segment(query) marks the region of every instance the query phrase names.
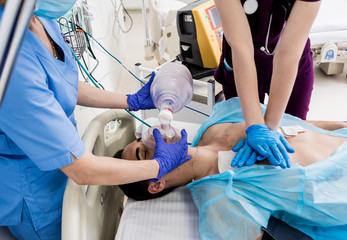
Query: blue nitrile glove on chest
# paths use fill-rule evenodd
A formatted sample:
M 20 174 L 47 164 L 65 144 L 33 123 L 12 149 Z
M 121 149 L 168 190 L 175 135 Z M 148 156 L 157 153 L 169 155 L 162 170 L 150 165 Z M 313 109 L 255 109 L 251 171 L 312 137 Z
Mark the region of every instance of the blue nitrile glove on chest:
M 237 153 L 231 164 L 233 166 L 242 166 L 245 164 L 248 166 L 254 163 L 256 157 L 256 160 L 262 160 L 267 157 L 270 163 L 275 166 L 280 166 L 281 168 L 285 168 L 290 167 L 290 161 L 288 153 L 294 153 L 295 151 L 284 137 L 279 132 L 269 129 L 267 125 L 263 124 L 254 124 L 246 129 L 247 137 L 239 142 L 232 150 L 237 152 Z M 255 150 L 256 154 L 253 154 Z

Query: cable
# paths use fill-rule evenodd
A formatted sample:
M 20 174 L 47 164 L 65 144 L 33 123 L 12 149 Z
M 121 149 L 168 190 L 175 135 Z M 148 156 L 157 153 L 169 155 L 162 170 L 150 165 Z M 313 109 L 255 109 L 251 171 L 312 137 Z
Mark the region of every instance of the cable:
M 86 74 L 91 81 L 93 83 L 95 87 L 100 88 L 100 87 L 94 80 L 90 75 L 83 65 L 78 58 L 72 49 L 70 47 L 70 50 L 78 63 Z
M 106 49 L 91 35 L 87 32 L 86 33 L 89 37 L 90 35 L 90 38 L 96 42 L 106 53 L 114 59 L 120 64 L 135 78 L 143 84 L 145 84 L 145 83 L 129 70 L 119 59 L 114 56 Z
M 85 33 L 93 40 L 108 54 L 118 62 L 133 76 L 139 81 L 143 84 L 146 84 L 141 80 L 128 69 L 119 59 L 114 56 L 99 43 L 94 37 L 87 32 Z M 208 117 L 209 117 L 209 115 L 195 109 L 191 108 L 187 106 L 184 107 L 186 108 L 196 112 Z
M 110 56 L 114 59 L 124 68 L 135 78 L 140 82 L 143 84 L 145 84 L 145 83 L 129 70 L 119 59 L 111 54 L 108 50 L 104 48 L 102 44 L 97 41 L 93 36 L 81 28 L 81 27 L 77 25 L 75 26 L 79 28 L 79 30 L 83 31 L 93 40 Z M 69 33 L 72 31 L 62 34 L 64 35 Z
M 87 75 L 92 82 L 95 86 L 95 87 L 100 88 L 100 86 L 98 86 L 94 80 L 82 64 L 75 54 L 71 48 L 70 49 L 71 51 L 79 65 Z M 150 125 L 141 119 L 136 116 L 128 110 L 127 109 L 123 109 L 136 119 L 150 128 L 151 128 L 151 125 Z
M 101 83 L 95 79 L 95 77 L 91 74 L 93 73 L 89 72 L 90 75 L 97 84 L 104 90 L 105 90 L 105 89 Z M 87 70 L 89 71 L 89 70 L 83 55 L 82 54 L 82 59 Z M 95 69 L 94 67 L 93 72 Z
M 83 70 L 79 64 L 77 64 L 82 76 L 84 80 L 84 81 L 88 83 L 88 78 L 84 75 Z
M 96 60 L 96 64 L 93 69 L 93 70 L 90 71 L 90 74 L 92 74 L 98 66 L 99 65 L 99 61 L 96 57 L 95 62 Z M 91 56 L 90 53 L 89 56 Z
M 200 111 L 187 106 L 184 107 L 186 108 L 196 112 L 206 116 L 209 117 L 209 115 L 204 113 Z
M 92 35 L 85 31 L 80 27 L 76 25 L 79 28 L 83 31 L 93 40 L 110 56 L 118 62 L 122 66 L 135 78 L 143 84 L 146 84 L 141 80 L 128 69 L 119 59 L 111 54 L 108 50 L 104 48 L 102 44 L 97 41 Z M 196 112 L 208 117 L 209 117 L 209 115 L 197 110 L 187 106 L 184 107 L 186 108 Z M 88 72 L 84 69 L 87 74 L 87 75 L 90 79 L 92 78 Z M 80 63 L 80 62 L 77 58 L 77 56 L 73 53 L 78 62 Z M 92 80 L 93 83 L 96 87 L 96 84 L 94 80 Z M 73 52 L 72 49 L 71 51 Z
M 126 111 L 132 116 L 136 119 L 150 128 L 153 127 L 141 119 L 139 118 L 127 109 L 123 109 Z
M 115 23 L 117 22 L 120 29 L 123 33 L 128 33 L 132 28 L 133 24 L 133 20 L 129 13 L 126 9 L 123 3 L 123 0 L 120 1 L 120 5 L 118 9 L 116 9 L 116 4 L 114 0 L 111 0 L 112 5 L 113 4 L 115 11 L 115 16 L 113 24 L 113 36 L 116 38 L 114 31 L 115 27 Z M 124 9 L 124 11 L 129 18 L 130 20 L 130 25 L 128 29 L 124 30 L 118 19 L 119 17 L 119 11 L 122 9 Z

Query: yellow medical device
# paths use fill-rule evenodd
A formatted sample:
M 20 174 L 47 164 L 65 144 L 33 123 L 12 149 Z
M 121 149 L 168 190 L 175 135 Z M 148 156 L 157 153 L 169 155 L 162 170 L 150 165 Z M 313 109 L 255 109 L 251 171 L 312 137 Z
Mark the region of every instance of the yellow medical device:
M 218 66 L 221 53 L 223 33 L 220 20 L 213 0 L 199 0 L 188 5 L 177 11 L 177 26 L 180 39 L 180 48 L 181 56 L 187 63 L 199 66 L 205 68 L 215 68 Z

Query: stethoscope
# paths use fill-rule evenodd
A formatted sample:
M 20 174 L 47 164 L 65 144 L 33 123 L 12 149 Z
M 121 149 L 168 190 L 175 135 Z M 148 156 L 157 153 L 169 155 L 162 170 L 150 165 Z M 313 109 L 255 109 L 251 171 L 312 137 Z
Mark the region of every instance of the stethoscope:
M 287 0 L 287 4 L 288 6 L 283 6 L 283 4 L 281 4 L 281 7 L 284 9 L 286 18 L 281 31 L 280 36 L 273 51 L 271 53 L 268 48 L 268 43 L 270 31 L 271 28 L 273 15 L 274 7 L 272 8 L 268 25 L 266 37 L 265 42 L 265 46 L 263 46 L 259 49 L 262 51 L 266 54 L 270 56 L 274 55 L 274 54 L 279 43 L 281 39 L 283 31 L 287 22 L 287 8 L 288 7 L 289 8 L 289 3 Z M 243 5 L 244 10 L 246 14 L 250 15 L 256 12 L 258 8 L 258 4 L 257 0 L 246 0 Z M 277 1 L 279 0 L 274 0 Z

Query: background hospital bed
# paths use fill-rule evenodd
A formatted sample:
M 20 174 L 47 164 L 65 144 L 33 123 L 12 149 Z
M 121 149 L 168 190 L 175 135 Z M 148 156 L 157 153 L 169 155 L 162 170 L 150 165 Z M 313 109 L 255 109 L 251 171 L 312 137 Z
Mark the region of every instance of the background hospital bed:
M 311 46 L 314 60 L 327 75 L 342 73 L 344 69 L 344 66 L 347 61 L 347 0 L 328 0 L 326 1 L 321 1 L 321 6 L 317 17 L 310 32 Z
M 63 206 L 62 229 L 62 240 L 88 239 L 95 240 L 100 239 L 105 240 L 114 238 L 123 208 L 123 192 L 116 186 L 79 186 L 69 178 L 64 196 Z M 133 118 L 123 110 L 109 110 L 94 118 L 90 123 L 82 138 L 87 150 L 96 155 L 113 157 L 118 150 L 123 149 L 129 143 L 134 140 L 135 122 Z

